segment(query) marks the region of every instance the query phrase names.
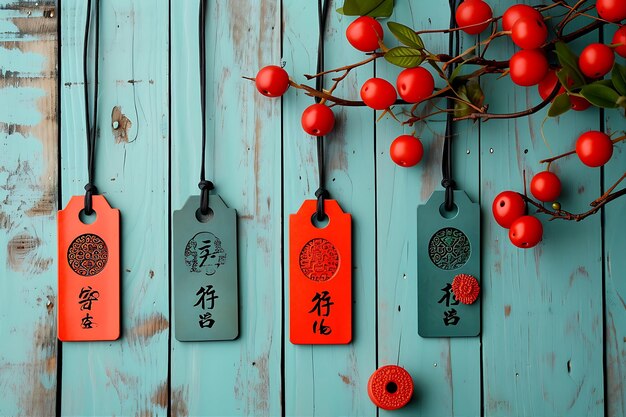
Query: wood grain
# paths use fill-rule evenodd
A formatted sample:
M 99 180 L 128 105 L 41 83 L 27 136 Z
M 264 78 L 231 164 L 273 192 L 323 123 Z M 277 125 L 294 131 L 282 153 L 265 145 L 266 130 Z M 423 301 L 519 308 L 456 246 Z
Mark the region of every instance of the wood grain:
M 532 249 L 520 250 L 509 243 L 507 231 L 498 226 L 490 215 L 483 225 L 484 301 L 483 308 L 483 338 L 484 416 L 600 416 L 604 414 L 603 351 L 602 310 L 603 306 L 601 218 L 597 216 L 578 223 L 558 221 L 548 222 L 545 216 L 540 217 L 544 227 L 543 243 Z M 504 121 L 494 120 L 481 124 L 481 199 L 487 213 L 495 195 L 504 190 L 524 191 L 523 170 L 529 182 L 535 173 L 545 169 L 537 161 L 572 149 L 579 134 L 586 130 L 599 127 L 598 112 L 592 108 L 582 113 L 571 112 L 559 118 L 548 120 L 543 126 L 546 142 L 542 138 L 541 131 L 546 109 L 532 117 Z M 600 171 L 585 167 L 574 156 L 552 165 L 552 169 L 563 181 L 563 192 L 560 200 L 562 208 L 577 212 L 600 194 Z M 496 82 L 494 77 L 484 78 L 485 93 L 493 112 L 517 111 L 527 108 L 540 101 L 536 87 L 515 87 L 508 77 Z M 507 58 L 515 51 L 511 42 L 500 42 L 501 48 L 492 48 L 489 52 L 497 59 Z M 501 13 L 511 4 L 507 1 L 494 2 L 494 13 Z M 581 50 L 580 43 L 574 49 Z
M 270 100 L 257 93 L 254 84 L 240 78 L 254 76 L 262 65 L 280 62 L 280 6 L 274 1 L 259 1 L 253 8 L 247 0 L 210 1 L 207 18 L 207 178 L 213 181 L 219 194 L 228 206 L 236 208 L 239 217 L 238 230 L 240 337 L 232 342 L 181 343 L 172 338 L 171 363 L 172 392 L 172 414 L 178 416 L 276 416 L 281 414 L 281 352 L 282 346 L 281 265 L 281 181 L 280 100 Z M 198 53 L 198 1 L 172 4 L 172 174 L 171 203 L 174 210 L 179 209 L 190 195 L 197 195 L 200 168 L 201 130 Z
M 225 202 L 239 212 L 240 337 L 233 342 L 183 343 L 174 340 L 170 315 L 170 211 L 180 208 L 189 195 L 199 194 L 200 128 L 197 19 L 198 0 L 102 0 L 98 131 L 97 186 L 122 216 L 122 339 L 109 343 L 64 343 L 57 353 L 56 328 L 56 215 L 58 195 L 64 205 L 72 195 L 81 195 L 87 181 L 82 66 L 85 1 L 64 0 L 60 11 L 53 0 L 0 0 L 0 337 L 0 416 L 104 416 L 387 416 L 391 413 L 376 409 L 367 396 L 367 378 L 379 366 L 396 363 L 411 372 L 417 390 L 411 404 L 392 415 L 420 416 L 621 417 L 626 413 L 626 260 L 623 254 L 625 200 L 612 201 L 602 213 L 578 223 L 543 220 L 545 240 L 535 249 L 519 250 L 510 244 L 507 233 L 491 217 L 491 201 L 502 190 L 523 191 L 523 170 L 528 180 L 541 169 L 538 160 L 572 149 L 578 135 L 588 129 L 626 130 L 625 118 L 616 111 L 572 113 L 544 122 L 545 110 L 529 118 L 457 124 L 454 139 L 454 176 L 458 186 L 482 206 L 482 336 L 463 339 L 422 339 L 417 334 L 416 208 L 439 186 L 444 125 L 443 116 L 409 129 L 364 107 L 333 108 L 338 125 L 326 139 L 327 189 L 353 219 L 354 340 L 347 346 L 296 346 L 289 343 L 288 216 L 318 189 L 315 141 L 301 130 L 300 116 L 313 99 L 292 88 L 282 99 L 265 99 L 244 76 L 253 77 L 261 66 L 282 64 L 296 81 L 315 71 L 318 35 L 316 0 L 209 0 L 207 34 L 208 176 Z M 562 207 L 581 212 L 625 171 L 626 155 L 623 143 L 603 170 L 584 167 L 574 155 L 552 165 L 563 182 Z M 491 112 L 521 110 L 540 101 L 535 88 L 515 87 L 509 80 L 486 76 L 481 81 Z M 396 0 L 393 20 L 422 30 L 448 27 L 448 2 Z M 353 63 L 365 56 L 348 45 L 343 32 L 353 19 L 333 12 L 342 2 L 332 2 L 325 44 L 327 68 Z M 392 163 L 387 152 L 394 137 L 415 130 L 425 144 L 425 158 L 416 168 L 401 168 Z M 399 69 L 381 60 L 353 71 L 335 92 L 340 96 L 358 100 L 361 83 L 376 75 L 393 81 Z M 506 59 L 516 50 L 505 37 L 489 48 L 490 57 Z M 447 52 L 447 35 L 424 35 L 426 46 L 434 52 Z M 61 74 L 57 62 L 57 14 L 61 13 Z M 512 4 L 509 0 L 489 1 L 497 15 Z M 573 48 L 579 53 L 584 43 L 599 39 L 594 33 Z M 461 35 L 462 49 L 478 38 Z M 396 44 L 387 30 L 385 43 Z
M 626 203 L 623 199 L 611 202 L 604 211 L 604 273 L 605 301 L 604 305 L 605 319 L 604 326 L 605 340 L 606 388 L 605 386 L 606 417 L 618 417 L 626 414 L 626 257 L 622 256 L 624 245 L 624 213 L 626 213 Z M 626 146 L 622 143 L 614 147 L 614 153 L 610 162 L 603 169 L 604 173 L 603 192 L 612 186 L 618 178 L 626 172 Z M 605 132 L 616 135 L 622 135 L 626 129 L 623 112 L 615 110 L 605 110 L 604 115 Z M 614 28 L 607 28 L 604 32 L 604 42 L 613 38 Z M 616 62 L 624 64 L 623 59 L 617 58 Z M 623 182 L 620 188 L 624 187 Z
M 3 340 L 0 347 L 0 415 L 15 416 L 55 415 L 57 380 L 56 305 L 56 267 L 55 254 L 56 242 L 57 174 L 57 131 L 56 100 L 57 96 L 56 19 L 50 18 L 49 13 L 55 13 L 54 2 L 16 1 L 2 0 L 0 4 L 0 124 L 0 289 L 0 334 Z
M 427 123 L 420 123 L 412 127 L 402 127 L 394 120 L 387 118 L 377 123 L 376 155 L 377 159 L 378 243 L 379 366 L 396 363 L 410 372 L 414 379 L 415 393 L 413 400 L 401 410 L 389 412 L 380 409 L 380 415 L 435 416 L 476 416 L 480 414 L 480 363 L 479 338 L 449 338 L 426 339 L 417 335 L 418 293 L 417 281 L 426 277 L 417 277 L 417 207 L 427 201 L 434 190 L 441 189 L 441 163 L 446 116 L 440 116 Z M 478 130 L 470 123 L 458 123 L 453 138 L 453 175 L 459 189 L 463 189 L 474 202 L 478 202 L 479 194 L 478 159 Z M 398 2 L 390 19 L 420 30 L 445 28 L 449 26 L 450 12 L 446 2 L 434 9 L 429 3 L 415 2 Z M 421 139 L 425 149 L 423 160 L 415 168 L 398 167 L 389 157 L 389 146 L 395 137 L 414 132 Z M 426 47 L 434 53 L 448 53 L 448 35 L 434 34 L 422 37 Z M 400 69 L 382 60 L 376 66 L 377 75 L 394 81 Z M 423 104 L 418 108 L 425 113 L 434 110 L 431 104 Z M 385 39 L 386 44 L 393 46 L 398 42 L 389 34 Z M 435 75 L 437 88 L 443 86 L 439 77 Z M 442 99 L 436 105 L 445 109 L 446 102 Z M 474 39 L 466 38 L 463 43 L 472 43 Z
M 168 122 L 168 34 L 166 29 L 168 18 L 168 2 L 163 0 L 101 1 L 100 20 L 100 55 L 98 59 L 100 83 L 95 184 L 111 205 L 121 211 L 122 267 L 121 276 L 122 298 L 122 339 L 108 343 L 63 343 L 61 402 L 63 415 L 109 415 L 126 416 L 143 415 L 162 416 L 167 414 L 167 405 L 159 394 L 168 380 L 169 297 L 168 292 L 168 153 L 169 145 Z M 82 64 L 82 52 L 86 2 L 69 0 L 62 3 L 62 75 L 61 111 L 63 115 L 61 142 L 63 199 L 64 205 L 71 195 L 83 195 L 83 185 L 87 182 Z M 117 106 L 132 122 L 127 142 L 117 140 L 116 130 L 122 127 L 112 124 L 111 116 Z M 93 70 L 93 43 L 90 66 Z
M 353 342 L 349 345 L 325 346 L 292 345 L 285 334 L 285 410 L 287 416 L 318 416 L 339 415 L 366 416 L 375 414 L 375 408 L 367 397 L 367 380 L 376 367 L 376 293 L 375 210 L 374 113 L 368 108 L 343 108 L 335 107 L 336 126 L 334 131 L 325 138 L 327 187 L 331 197 L 337 199 L 344 212 L 352 214 L 353 310 Z M 300 122 L 302 111 L 315 101 L 291 88 L 283 98 L 284 216 L 297 212 L 304 199 L 315 199 L 314 193 L 318 187 L 316 149 L 315 140 L 303 131 Z M 285 69 L 295 79 L 304 81 L 303 74 L 315 73 L 318 41 L 317 2 L 290 1 L 283 1 L 284 28 L 283 43 Z M 339 2 L 333 2 L 330 6 L 325 41 L 325 66 L 332 69 L 362 59 L 362 54 L 349 47 L 344 38 L 345 28 L 353 20 L 333 12 Z M 337 90 L 338 95 L 357 99 L 361 84 L 374 74 L 371 64 L 351 73 Z M 289 294 L 287 273 L 285 279 L 285 294 Z M 285 329 L 289 329 L 289 317 L 285 318 Z M 288 259 L 287 241 L 283 258 Z M 286 220 L 285 236 L 289 236 Z M 285 298 L 284 303 L 286 310 L 289 301 Z M 327 88 L 332 83 L 327 79 Z

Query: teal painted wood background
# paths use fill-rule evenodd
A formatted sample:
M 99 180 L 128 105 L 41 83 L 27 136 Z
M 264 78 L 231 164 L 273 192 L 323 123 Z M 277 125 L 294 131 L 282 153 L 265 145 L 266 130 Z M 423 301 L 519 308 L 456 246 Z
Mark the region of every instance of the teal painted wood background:
M 123 336 L 118 342 L 58 344 L 56 337 L 56 210 L 81 191 L 86 179 L 81 60 L 85 4 L 83 0 L 0 1 L 0 416 L 424 416 L 620 417 L 626 415 L 626 232 L 626 200 L 613 202 L 600 214 L 579 223 L 545 222 L 545 242 L 533 250 L 516 250 L 489 216 L 491 200 L 501 189 L 522 189 L 521 171 L 538 172 L 540 159 L 572 148 L 577 133 L 590 128 L 625 130 L 624 118 L 615 111 L 568 114 L 544 124 L 549 149 L 539 134 L 544 113 L 524 119 L 457 124 L 454 159 L 457 183 L 482 207 L 483 292 L 482 337 L 462 339 L 424 339 L 417 336 L 416 209 L 439 185 L 443 121 L 416 127 L 426 146 L 425 161 L 416 168 L 402 169 L 391 163 L 387 151 L 392 138 L 407 130 L 386 118 L 377 123 L 374 112 L 364 108 L 335 108 L 339 126 L 327 139 L 329 190 L 353 216 L 354 341 L 348 346 L 295 346 L 288 343 L 287 216 L 317 189 L 314 142 L 300 130 L 300 113 L 312 100 L 292 89 L 280 101 L 263 98 L 242 76 L 253 76 L 260 66 L 282 63 L 297 78 L 314 71 L 317 42 L 316 2 L 306 0 L 210 0 L 208 29 L 209 173 L 225 202 L 239 212 L 241 336 L 234 342 L 180 343 L 172 336 L 169 251 L 170 213 L 198 190 L 200 113 L 197 66 L 197 1 L 102 0 L 97 184 L 110 203 L 122 211 L 122 246 Z M 588 169 L 570 160 L 555 167 L 565 181 L 564 205 L 581 210 L 624 171 L 626 156 L 623 145 L 603 171 Z M 394 413 L 377 410 L 367 397 L 367 379 L 377 366 L 399 364 L 412 374 L 417 390 L 411 405 Z M 447 27 L 449 17 L 447 2 L 396 0 L 395 20 L 422 29 Z M 520 110 L 539 100 L 537 92 L 488 78 L 482 83 L 492 109 Z M 361 55 L 347 45 L 343 33 L 351 19 L 331 13 L 326 35 L 327 67 L 355 62 Z M 380 61 L 352 72 L 338 91 L 342 96 L 357 97 L 360 83 L 375 75 L 393 78 L 399 70 Z M 433 34 L 424 38 L 431 50 L 446 51 L 448 39 Z M 500 59 L 511 55 L 513 47 L 502 42 L 490 52 Z M 492 0 L 494 11 L 500 15 L 512 1 Z M 466 47 L 476 39 L 461 37 Z

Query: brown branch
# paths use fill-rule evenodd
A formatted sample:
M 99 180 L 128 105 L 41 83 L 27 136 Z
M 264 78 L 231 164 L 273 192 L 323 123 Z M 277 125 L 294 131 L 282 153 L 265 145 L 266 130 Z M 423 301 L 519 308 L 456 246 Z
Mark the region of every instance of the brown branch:
M 557 96 L 561 86 L 558 82 L 555 88 L 547 98 L 537 105 L 528 109 L 519 112 L 509 113 L 496 114 L 479 112 L 456 118 L 452 119 L 455 121 L 466 120 L 475 120 L 480 119 L 484 121 L 491 119 L 510 119 L 517 118 L 533 114 L 544 108 L 547 105 Z
M 575 149 L 570 151 L 562 154 L 549 158 L 538 161 L 541 163 L 546 163 L 549 165 L 554 161 L 555 161 L 564 157 L 575 154 L 576 153 Z M 612 140 L 612 143 L 615 144 L 620 142 L 626 140 L 626 135 L 625 135 Z
M 342 75 L 345 79 L 345 75 L 351 70 L 358 67 L 366 64 L 373 61 L 378 58 L 382 57 L 386 54 L 383 52 L 377 52 L 372 54 L 366 59 L 356 63 L 333 69 L 324 71 L 313 75 L 307 74 L 303 75 L 309 80 L 320 77 L 320 76 L 335 72 L 346 71 L 346 74 Z
M 487 23 L 487 24 L 497 22 L 502 17 L 501 16 L 497 17 L 493 17 L 484 21 L 470 25 L 459 27 L 443 29 L 436 29 L 416 31 L 415 33 L 418 35 L 434 33 L 439 33 L 446 34 L 458 31 L 477 26 L 480 26 Z
M 568 211 L 560 209 L 558 210 L 552 210 L 548 209 L 541 204 L 522 194 L 519 195 L 528 203 L 537 208 L 537 212 L 543 213 L 552 216 L 550 221 L 556 219 L 579 221 L 596 213 L 603 207 L 610 202 L 622 196 L 626 195 L 626 188 L 607 195 L 598 202 L 595 201 L 590 204 L 594 207 L 586 212 L 578 213 L 572 213 Z M 595 206 L 592 205 L 596 203 Z
M 589 0 L 579 0 L 574 6 L 570 8 L 568 12 L 558 25 L 556 27 L 558 28 L 557 35 L 560 38 L 565 27 L 569 22 L 577 17 L 576 10 L 586 2 Z M 572 16 L 573 14 L 576 14 L 573 17 Z
M 621 182 L 622 181 L 626 178 L 626 173 L 624 173 L 604 194 L 600 197 L 592 202 L 590 205 L 593 206 L 597 206 L 602 200 L 606 199 Z

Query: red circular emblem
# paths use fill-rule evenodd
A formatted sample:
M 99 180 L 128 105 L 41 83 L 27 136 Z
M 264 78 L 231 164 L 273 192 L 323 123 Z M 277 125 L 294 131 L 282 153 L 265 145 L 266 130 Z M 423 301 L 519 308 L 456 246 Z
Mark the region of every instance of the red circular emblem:
M 410 374 L 404 368 L 393 365 L 387 365 L 376 370 L 370 377 L 368 383 L 368 394 L 371 400 L 376 406 L 386 410 L 393 410 L 398 409 L 406 405 L 410 400 L 413 394 L 414 388 L 413 381 Z

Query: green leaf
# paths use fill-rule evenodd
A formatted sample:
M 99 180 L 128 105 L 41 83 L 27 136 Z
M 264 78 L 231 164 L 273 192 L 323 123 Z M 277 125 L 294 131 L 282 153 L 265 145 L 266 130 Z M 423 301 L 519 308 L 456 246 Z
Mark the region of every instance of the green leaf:
M 416 34 L 414 30 L 404 25 L 395 22 L 387 22 L 388 27 L 392 33 L 399 41 L 405 45 L 419 49 L 423 49 L 424 45 L 422 40 L 419 35 Z
M 557 96 L 552 103 L 548 111 L 548 117 L 556 117 L 567 112 L 571 107 L 571 103 L 568 95 L 563 93 Z
M 595 106 L 605 108 L 617 108 L 621 102 L 619 94 L 614 89 L 598 83 L 594 83 L 582 87 L 580 94 L 592 104 Z
M 614 86 L 617 91 L 622 95 L 626 96 L 626 67 L 622 65 L 616 63 L 613 68 L 611 75 L 611 79 Z
M 469 100 L 474 106 L 478 107 L 482 107 L 485 97 L 479 83 L 475 81 L 471 82 L 468 82 L 467 87 L 467 96 Z
M 473 109 L 466 103 L 455 99 L 454 104 L 454 117 L 461 117 L 466 116 L 472 113 Z M 471 101 L 468 97 L 468 92 L 465 84 L 458 87 L 458 88 L 455 92 L 457 96 L 461 99 L 467 101 Z
M 387 51 L 384 56 L 386 60 L 392 64 L 405 68 L 411 68 L 419 66 L 424 60 L 424 56 L 420 50 L 418 49 L 407 47 L 396 47 Z
M 561 42 L 557 42 L 555 45 L 555 52 L 557 55 L 560 64 L 563 68 L 568 70 L 568 74 L 571 78 L 574 83 L 571 87 L 585 85 L 585 79 L 578 66 L 578 58 L 565 43 Z M 566 83 L 562 85 L 568 85 Z
M 455 68 L 449 78 L 449 83 L 452 84 L 459 75 L 463 66 L 463 64 L 460 64 Z
M 393 11 L 394 4 L 394 0 L 345 0 L 342 7 L 338 8 L 337 12 L 344 15 L 353 16 L 360 16 L 383 17 L 385 18 L 390 17 Z

